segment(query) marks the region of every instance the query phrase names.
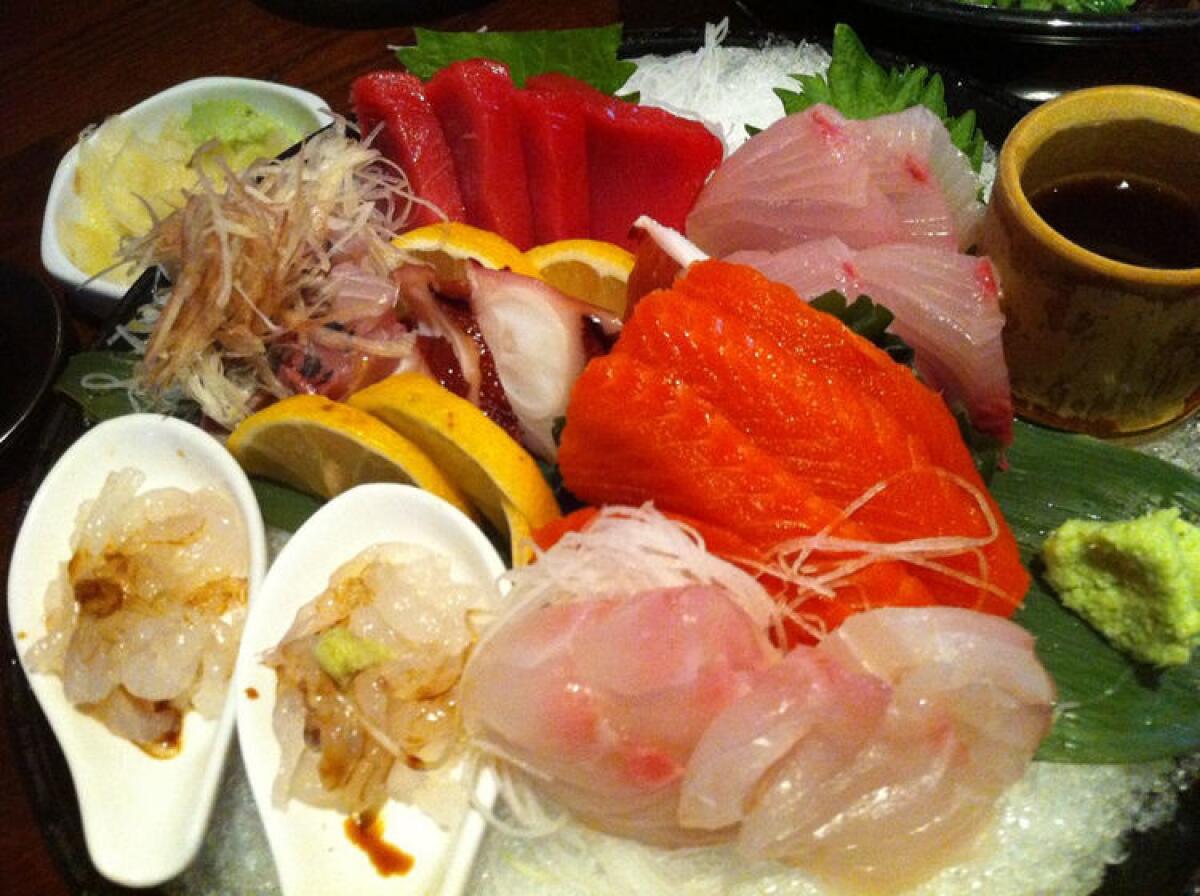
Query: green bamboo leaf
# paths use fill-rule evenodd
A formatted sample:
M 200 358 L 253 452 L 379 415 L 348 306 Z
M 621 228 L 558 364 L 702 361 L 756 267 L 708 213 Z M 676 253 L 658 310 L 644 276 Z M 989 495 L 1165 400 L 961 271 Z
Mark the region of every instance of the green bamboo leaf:
M 1009 469 L 995 476 L 991 487 L 1019 542 L 1023 558 L 1034 574 L 1034 583 L 1023 607 L 1014 618 L 1038 637 L 1037 652 L 1058 686 L 1060 709 L 1053 730 L 1040 749 L 1039 758 L 1052 761 L 1099 763 L 1142 762 L 1200 751 L 1200 656 L 1189 664 L 1160 671 L 1138 663 L 1124 655 L 1055 598 L 1049 585 L 1041 577 L 1040 549 L 1047 534 L 1069 518 L 1129 519 L 1163 507 L 1178 506 L 1187 520 L 1200 521 L 1200 480 L 1185 471 L 1155 458 L 1085 437 L 1066 435 L 1020 423 L 1008 455 Z
M 323 502 L 317 498 L 276 483 L 252 477 L 250 481 L 265 522 L 269 526 L 293 533 L 322 506 Z

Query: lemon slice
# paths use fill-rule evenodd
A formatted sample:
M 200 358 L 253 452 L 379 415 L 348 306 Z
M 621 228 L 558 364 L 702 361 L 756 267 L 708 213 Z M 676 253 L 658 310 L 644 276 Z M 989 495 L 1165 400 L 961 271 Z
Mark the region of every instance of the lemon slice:
M 607 242 L 584 239 L 558 241 L 534 248 L 525 253 L 525 260 L 534 268 L 535 275 L 566 294 L 622 317 L 626 308 L 626 289 L 629 276 L 634 264 L 634 256 L 623 248 Z
M 442 280 L 465 280 L 466 262 L 473 260 L 485 267 L 496 270 L 509 269 L 528 276 L 536 276 L 535 270 L 518 248 L 498 234 L 458 222 L 445 222 L 425 226 L 400 235 L 393 240 L 393 245 L 402 250 L 416 261 L 432 266 Z
M 396 482 L 413 484 L 444 499 L 473 518 L 477 517 L 468 499 L 420 448 L 385 424 L 361 410 L 315 395 L 299 395 L 281 400 L 243 420 L 226 441 L 228 449 L 248 473 L 281 482 L 299 490 L 328 499 L 359 484 L 371 482 Z
M 468 401 L 458 397 L 422 373 L 408 373 L 392 376 L 351 396 L 350 405 L 381 420 L 421 448 L 469 498 L 496 529 L 509 536 L 515 562 L 527 555 L 529 532 L 560 516 L 558 505 L 534 458 L 502 429 Z
M 533 530 L 527 517 L 507 501 L 503 501 L 502 506 L 510 542 L 511 565 L 515 568 L 527 565 L 533 559 L 535 543 L 533 537 Z

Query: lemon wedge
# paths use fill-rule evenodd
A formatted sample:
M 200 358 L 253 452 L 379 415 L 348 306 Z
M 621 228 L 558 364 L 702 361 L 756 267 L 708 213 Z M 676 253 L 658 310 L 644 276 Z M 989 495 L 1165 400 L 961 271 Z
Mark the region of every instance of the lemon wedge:
M 451 393 L 429 377 L 418 372 L 395 375 L 355 393 L 349 400 L 350 406 L 376 417 L 421 448 L 472 502 L 497 530 L 508 535 L 515 563 L 528 556 L 530 532 L 560 516 L 558 505 L 534 458 L 473 404 Z
M 393 244 L 418 262 L 432 266 L 441 280 L 464 280 L 467 261 L 475 261 L 485 267 L 496 270 L 508 269 L 527 276 L 536 276 L 536 271 L 517 247 L 498 234 L 459 222 L 443 222 L 414 229 L 395 238 Z
M 525 259 L 533 269 L 535 275 L 560 291 L 623 318 L 626 308 L 626 288 L 635 257 L 625 249 L 607 242 L 585 239 L 569 239 L 555 242 L 536 247 L 525 253 Z
M 364 411 L 315 395 L 297 395 L 277 402 L 245 419 L 228 438 L 227 448 L 249 474 L 271 479 L 305 492 L 328 499 L 359 484 L 371 482 L 396 482 L 413 484 L 442 498 L 473 518 L 477 518 L 470 502 L 425 452 L 391 428 Z

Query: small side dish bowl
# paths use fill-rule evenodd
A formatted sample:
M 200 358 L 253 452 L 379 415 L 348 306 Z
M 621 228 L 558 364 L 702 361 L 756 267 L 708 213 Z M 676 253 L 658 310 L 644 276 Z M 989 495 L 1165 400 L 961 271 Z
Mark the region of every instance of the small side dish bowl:
M 28 430 L 57 375 L 70 336 L 61 307 L 51 290 L 32 274 L 3 265 L 0 269 L 0 458 L 10 453 Z
M 981 251 L 991 258 L 1000 276 L 1005 317 L 1004 344 L 1018 414 L 1052 426 L 1104 436 L 1139 434 L 1173 423 L 1200 407 L 1200 158 L 1200 99 L 1171 91 L 1139 86 L 1110 86 L 1075 91 L 1036 108 L 1016 125 L 1000 150 L 996 179 L 981 235 Z
M 98 871 L 113 882 L 136 887 L 154 886 L 177 875 L 193 860 L 204 838 L 233 732 L 234 702 L 227 690 L 222 714 L 210 720 L 193 711 L 185 714 L 179 752 L 167 760 L 153 757 L 68 701 L 61 676 L 32 672 L 27 652 L 46 635 L 45 602 L 48 587 L 72 555 L 71 541 L 81 504 L 98 496 L 110 471 L 133 467 L 145 475 L 143 490 L 174 486 L 191 492 L 208 486 L 228 494 L 244 520 L 248 543 L 248 588 L 251 605 L 266 568 L 265 528 L 250 483 L 221 443 L 197 427 L 176 419 L 146 413 L 112 419 L 91 429 L 64 454 L 43 481 L 29 507 L 15 543 L 8 577 L 8 612 L 14 642 L 31 687 L 63 751 L 76 792 L 87 849 Z
M 268 81 L 231 77 L 206 77 L 181 83 L 152 96 L 120 114 L 137 134 L 147 139 L 156 137 L 166 122 L 174 118 L 185 118 L 195 103 L 212 100 L 239 100 L 274 118 L 302 135 L 308 135 L 333 121 L 328 102 L 310 92 Z M 41 236 L 41 257 L 46 270 L 65 287 L 81 311 L 96 317 L 104 316 L 126 291 L 129 285 L 87 275 L 71 260 L 62 243 L 61 230 L 63 222 L 79 215 L 81 204 L 76 189 L 80 149 L 76 143 L 60 161 L 53 179 L 44 214 Z
M 276 671 L 262 662 L 263 655 L 279 645 L 291 627 L 298 611 L 323 593 L 334 571 L 372 545 L 393 542 L 410 544 L 447 557 L 453 581 L 492 589 L 505 569 L 495 549 L 467 517 L 442 499 L 412 486 L 382 483 L 358 486 L 329 501 L 299 529 L 275 559 L 247 621 L 235 676 L 238 740 L 250 785 L 265 828 L 284 896 L 306 893 L 341 892 L 360 894 L 437 894 L 457 896 L 466 884 L 486 827 L 483 818 L 471 808 L 447 831 L 418 808 L 390 799 L 379 813 L 387 843 L 410 857 L 412 867 L 403 874 L 387 875 L 377 871 L 368 852 L 352 843 L 344 827 L 348 817 L 331 808 L 319 808 L 293 798 L 281 805 L 273 796 L 283 752 L 274 727 L 277 681 Z M 474 793 L 477 802 L 489 806 L 495 797 L 495 781 L 482 775 Z

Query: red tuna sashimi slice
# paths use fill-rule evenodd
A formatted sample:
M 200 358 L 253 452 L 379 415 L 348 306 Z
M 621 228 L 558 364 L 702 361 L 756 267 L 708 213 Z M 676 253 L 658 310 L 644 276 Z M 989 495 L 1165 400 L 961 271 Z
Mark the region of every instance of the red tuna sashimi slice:
M 592 106 L 588 111 L 588 169 L 591 186 L 591 229 L 593 237 L 632 249 L 636 243 L 630 233 L 635 220 L 646 214 L 664 225 L 681 230 L 707 178 L 721 162 L 724 151 L 719 139 L 700 123 L 683 119 L 663 110 L 614 101 L 606 108 Z
M 896 205 L 907 231 L 915 241 L 961 249 L 969 248 L 976 240 L 985 208 L 978 197 L 979 181 L 966 156 L 954 146 L 949 133 L 939 118 L 926 106 L 916 106 L 901 112 L 852 123 L 852 127 L 865 141 L 872 178 Z
M 588 237 L 590 233 L 589 196 L 587 169 L 585 99 L 563 92 L 529 89 L 516 92 L 516 103 L 520 118 L 522 140 L 536 244 L 541 245 L 563 239 Z
M 815 493 L 808 483 L 734 426 L 721 413 L 669 370 L 649 365 L 627 355 L 615 354 L 591 361 L 574 387 L 559 452 L 559 464 L 567 487 L 580 498 L 594 504 L 641 504 L 650 500 L 663 511 L 727 529 L 764 556 L 777 544 L 830 527 L 839 536 L 872 540 L 872 533 L 855 521 L 842 519 L 841 508 Z M 859 570 L 835 583 L 835 597 L 810 597 L 811 592 L 802 593 L 793 609 L 806 623 L 788 633 L 793 640 L 811 640 L 812 630 L 831 630 L 853 613 L 872 606 L 929 604 L 934 601 L 927 589 L 898 562 L 883 561 Z M 827 570 L 827 559 L 818 554 L 813 561 Z
M 676 292 L 657 292 L 643 299 L 618 341 L 613 353 L 629 355 L 670 370 L 758 445 L 774 455 L 813 490 L 839 507 L 849 507 L 871 491 L 876 493 L 853 511 L 853 520 L 866 526 L 879 541 L 909 542 L 938 536 L 986 541 L 995 529 L 998 541 L 938 557 L 933 565 L 913 567 L 912 574 L 921 579 L 940 603 L 1006 614 L 1013 610 L 1022 596 L 992 582 L 997 573 L 1004 584 L 1025 578 L 1008 543 L 999 539 L 998 523 L 980 487 L 960 479 L 931 464 L 924 441 L 901 425 L 891 411 L 848 377 L 828 365 L 816 366 L 781 347 L 770 330 L 755 325 L 753 319 L 730 315 L 695 292 L 682 301 Z
M 1011 442 L 1013 412 L 1008 374 L 1002 346 L 1003 317 L 995 273 L 988 259 L 916 244 L 883 245 L 855 252 L 827 241 L 799 245 L 777 253 L 745 252 L 731 254 L 728 261 L 750 265 L 772 279 L 793 287 L 800 295 L 810 298 L 834 288 L 851 298 L 865 293 L 896 314 L 893 330 L 916 350 L 916 364 L 926 381 L 942 392 L 949 403 L 962 403 L 976 427 L 995 436 L 1004 444 Z
M 558 73 L 529 78 L 526 89 L 554 90 L 578 97 L 586 103 L 587 125 L 588 179 L 590 186 L 590 229 L 592 238 L 616 243 L 632 250 L 637 244 L 630 232 L 635 220 L 644 214 L 669 227 L 681 229 L 704 184 L 723 159 L 723 147 L 718 137 L 697 121 L 685 119 L 661 109 L 633 104 L 607 96 L 584 83 Z
M 453 63 L 438 71 L 426 84 L 426 92 L 444 132 L 453 156 L 468 223 L 498 233 L 522 249 L 529 249 L 535 241 L 515 88 L 505 65 L 489 60 L 476 59 Z
M 442 220 L 464 221 L 466 214 L 455 171 L 453 158 L 441 127 L 419 79 L 409 74 L 395 71 L 379 71 L 356 78 L 351 87 L 351 100 L 363 138 L 373 135 L 374 144 L 382 154 L 403 170 L 415 195 L 435 206 L 442 215 L 423 205 L 415 206 L 409 222 L 414 227 Z

